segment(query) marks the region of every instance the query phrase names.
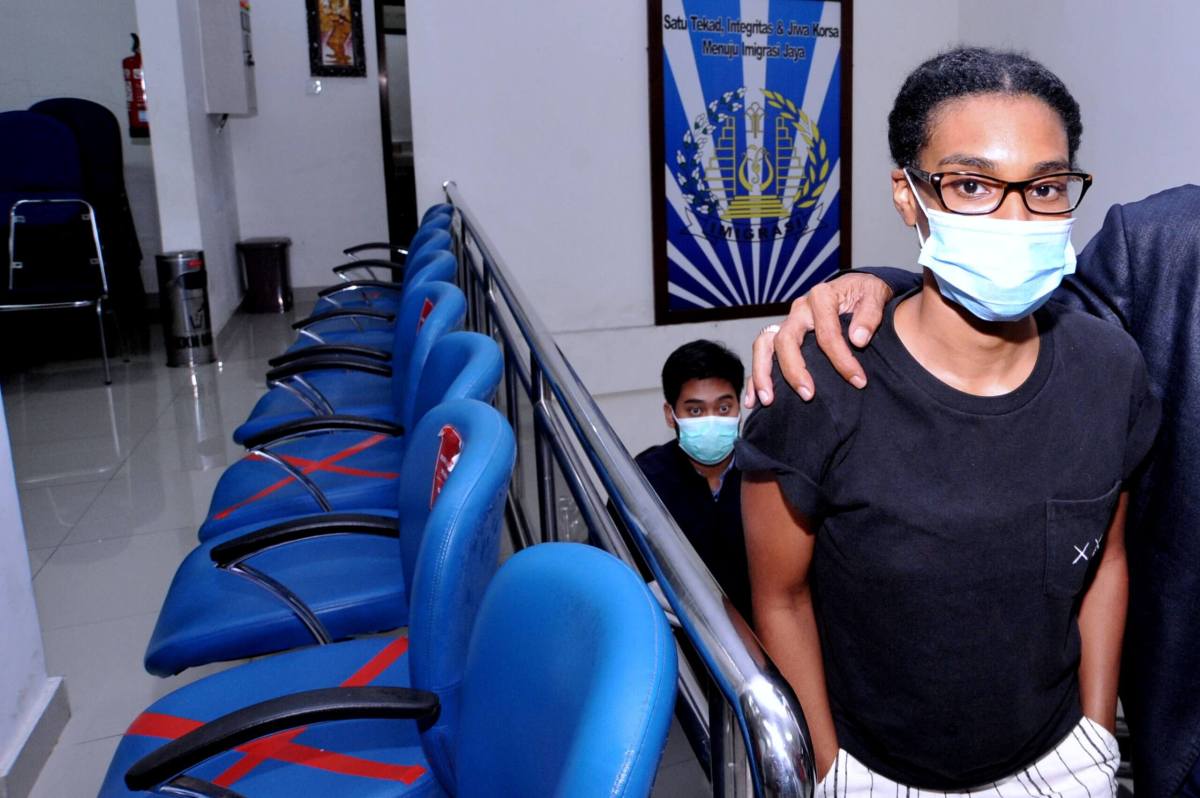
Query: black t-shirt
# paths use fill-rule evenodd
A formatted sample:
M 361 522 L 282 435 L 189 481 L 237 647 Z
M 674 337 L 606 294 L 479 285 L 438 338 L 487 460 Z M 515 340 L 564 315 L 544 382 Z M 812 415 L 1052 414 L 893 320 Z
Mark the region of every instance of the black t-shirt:
M 635 460 L 676 522 L 736 608 L 748 622 L 752 620 L 747 562 L 741 517 L 741 473 L 735 465 L 726 472 L 719 494 L 714 498 L 706 478 L 697 472 L 691 461 L 675 441 L 646 449 Z
M 1036 313 L 1041 345 L 1032 374 L 1018 389 L 996 398 L 965 394 L 936 379 L 911 356 L 895 333 L 892 311 L 901 298 L 892 301 L 874 341 L 858 356 L 871 381 L 862 392 L 844 383 L 809 337 L 802 348 L 817 385 L 816 399 L 806 404 L 775 374 L 775 403 L 750 415 L 736 453 L 743 472 L 772 471 L 789 503 L 819 526 L 810 573 L 832 711 L 840 745 L 871 768 L 900 783 L 946 791 L 979 786 L 1016 772 L 1053 748 L 1081 717 L 1077 676 L 1080 654 L 1078 606 L 1124 483 L 1150 448 L 1157 428 L 1158 402 L 1149 391 L 1143 360 L 1132 340 L 1115 326 L 1051 303 Z

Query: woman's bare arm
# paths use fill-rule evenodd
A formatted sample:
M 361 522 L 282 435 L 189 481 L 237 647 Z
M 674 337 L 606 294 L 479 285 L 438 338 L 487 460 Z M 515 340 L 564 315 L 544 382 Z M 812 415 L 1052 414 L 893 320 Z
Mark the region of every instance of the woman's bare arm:
M 1101 561 L 1081 603 L 1078 621 L 1081 638 L 1081 660 L 1079 670 L 1080 695 L 1083 714 L 1115 733 L 1115 723 L 1120 656 L 1128 602 L 1128 576 L 1124 532 L 1129 493 L 1123 491 L 1107 533 Z
M 756 630 L 768 653 L 793 688 L 800 702 L 812 738 L 816 772 L 820 777 L 827 773 L 837 755 L 838 743 L 829 705 L 820 646 L 808 577 L 815 541 L 815 530 L 807 519 L 793 511 L 782 495 L 778 483 L 765 474 L 746 474 L 743 479 L 742 510 L 749 565 Z

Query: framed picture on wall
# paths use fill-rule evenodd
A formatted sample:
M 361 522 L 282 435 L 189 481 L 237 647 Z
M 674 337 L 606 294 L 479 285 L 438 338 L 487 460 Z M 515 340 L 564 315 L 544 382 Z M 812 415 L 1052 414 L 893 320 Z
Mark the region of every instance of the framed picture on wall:
M 792 300 L 839 268 L 849 268 L 850 214 L 851 0 L 649 0 L 651 181 L 656 324 L 665 324 L 783 314 Z
M 366 66 L 362 17 L 361 0 L 306 0 L 307 6 L 310 72 L 314 76 L 332 76 L 362 77 L 366 75 Z

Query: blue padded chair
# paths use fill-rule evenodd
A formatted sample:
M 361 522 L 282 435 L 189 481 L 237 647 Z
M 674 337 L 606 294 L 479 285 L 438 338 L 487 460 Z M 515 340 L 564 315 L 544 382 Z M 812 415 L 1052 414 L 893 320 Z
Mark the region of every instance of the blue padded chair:
M 336 417 L 297 422 L 297 433 L 258 447 L 225 471 L 215 488 L 208 517 L 198 532 L 202 542 L 231 529 L 302 514 L 359 511 L 365 508 L 395 508 L 394 486 L 405 445 L 402 427 L 368 419 Z M 491 401 L 503 370 L 501 360 L 489 354 L 467 360 L 474 368 L 466 369 L 457 357 L 430 358 L 416 388 L 410 417 L 414 423 L 452 391 L 457 395 Z
M 98 319 L 105 384 L 112 383 L 103 320 L 109 287 L 95 212 L 83 197 L 83 175 L 76 138 L 65 124 L 43 114 L 27 111 L 0 112 L 0 243 L 0 312 L 71 309 L 93 309 Z
M 422 216 L 422 224 L 432 217 L 437 214 L 445 214 L 452 215 L 455 207 L 449 203 L 440 203 L 429 206 Z
M 407 249 L 395 249 L 399 254 L 397 260 L 367 259 L 358 259 L 353 256 L 351 261 L 333 267 L 333 271 L 343 282 L 353 282 L 352 273 L 361 271 L 366 273 L 372 281 L 386 277 L 390 282 L 401 283 L 405 275 L 415 271 L 415 260 L 417 255 L 433 246 L 441 247 L 449 235 L 450 217 L 436 216 L 416 231 Z M 372 247 L 377 245 L 360 245 L 345 251 L 357 252 L 367 247 Z M 382 276 L 377 270 L 387 272 Z
M 293 357 L 284 362 L 276 359 L 266 378 L 271 389 L 258 400 L 247 421 L 234 430 L 233 440 L 244 445 L 283 425 L 303 420 L 339 415 L 374 418 L 404 425 L 412 421 L 411 409 L 415 399 L 412 389 L 417 383 L 431 348 L 443 334 L 461 327 L 466 311 L 465 297 L 456 286 L 441 282 L 423 282 L 407 291 L 392 333 L 393 343 L 389 361 L 384 362 L 373 356 L 356 355 L 352 345 L 310 357 Z
M 243 673 L 227 686 L 214 685 L 222 695 L 236 682 L 238 697 L 222 700 L 206 718 L 212 718 L 235 707 L 296 690 L 351 683 L 367 684 L 384 677 L 392 685 L 409 686 L 410 651 L 430 645 L 455 655 L 444 661 L 454 679 L 460 679 L 471 625 L 484 590 L 497 569 L 504 498 L 515 460 L 513 431 L 501 414 L 479 401 L 462 400 L 443 403 L 431 411 L 415 429 L 406 465 L 414 476 L 398 485 L 399 505 L 417 514 L 422 506 L 434 505 L 423 525 L 423 534 L 411 534 L 412 528 L 402 528 L 399 540 L 389 540 L 393 552 L 386 560 L 394 568 L 391 577 L 409 598 L 412 606 L 410 635 L 337 643 L 304 651 L 321 653 L 304 667 L 308 674 L 280 674 L 243 667 L 234 670 Z M 400 734 L 401 746 L 417 744 L 416 728 L 411 722 L 393 727 Z M 165 712 L 193 717 L 185 704 L 151 707 L 151 713 Z M 158 741 L 140 740 L 133 745 L 157 747 Z M 455 441 L 461 450 L 456 460 L 452 455 Z M 277 661 L 279 656 L 255 664 Z M 334 744 L 333 750 L 348 750 Z
M 147 671 L 164 676 L 207 662 L 236 659 L 403 626 L 408 621 L 409 582 L 397 575 L 405 573 L 395 536 L 408 536 L 407 545 L 421 538 L 417 529 L 450 522 L 445 513 L 430 515 L 428 494 L 401 494 L 398 510 L 387 507 L 365 508 L 354 513 L 294 516 L 250 525 L 211 538 L 192 551 L 179 567 L 166 598 L 145 657 Z M 440 340 L 431 354 L 420 393 L 432 400 L 488 399 L 498 383 L 503 362 L 498 345 L 488 337 L 472 332 L 455 332 Z M 411 465 L 411 443 L 400 470 L 403 481 L 429 479 Z
M 301 333 L 296 341 L 284 354 L 269 361 L 270 366 L 281 366 L 292 360 L 317 354 L 340 353 L 383 359 L 391 355 L 394 347 L 395 312 L 363 308 L 346 308 L 311 316 L 291 326 Z M 396 307 L 402 304 L 405 294 L 427 282 L 454 282 L 457 275 L 457 262 L 451 253 L 440 250 L 429 250 L 420 254 L 414 262 L 419 268 L 404 280 Z
M 446 230 L 435 226 L 428 230 L 422 229 L 415 236 L 422 239 L 420 246 L 409 251 L 406 262 L 412 267 L 387 261 L 375 260 L 354 261 L 334 268 L 341 275 L 355 269 L 385 267 L 393 272 L 387 280 L 373 278 L 348 280 L 321 290 L 312 315 L 322 314 L 341 308 L 368 308 L 385 311 L 396 303 L 396 297 L 402 287 L 402 276 L 420 268 L 419 257 L 424 253 L 443 251 L 449 252 L 452 248 L 452 238 Z
M 403 263 L 405 258 L 412 250 L 411 243 L 408 250 L 390 243 L 376 241 L 357 244 L 344 249 L 343 253 L 352 259 L 357 259 L 360 253 L 375 250 L 386 252 L 393 262 Z M 431 222 L 441 229 L 448 230 L 452 222 L 453 206 L 447 203 L 441 203 L 429 207 L 422 216 L 418 229 Z M 438 220 L 433 217 L 443 215 L 449 217 L 448 221 Z
M 396 657 L 385 640 L 366 640 L 292 652 L 210 676 L 163 698 L 135 720 L 119 745 L 99 798 L 122 798 L 168 784 L 201 795 L 287 796 L 333 794 L 366 798 L 408 796 L 555 796 L 593 798 L 649 796 L 674 707 L 677 667 L 674 643 L 665 617 L 642 580 L 630 568 L 604 552 L 578 544 L 552 542 L 517 553 L 496 573 L 479 603 L 464 658 L 458 646 L 426 646 L 415 615 L 407 663 Z M 424 591 L 429 570 L 416 571 L 414 593 Z M 419 747 L 412 744 L 415 718 L 419 724 Z M 427 565 L 428 544 L 421 549 L 421 569 Z M 460 614 L 452 604 L 441 602 L 449 614 Z

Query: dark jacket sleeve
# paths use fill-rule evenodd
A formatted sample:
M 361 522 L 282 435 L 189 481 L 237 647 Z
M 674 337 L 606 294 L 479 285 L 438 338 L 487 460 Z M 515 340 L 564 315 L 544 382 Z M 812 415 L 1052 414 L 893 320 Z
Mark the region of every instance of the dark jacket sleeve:
M 1134 284 L 1134 277 L 1123 209 L 1122 205 L 1114 205 L 1108 212 L 1101 228 L 1078 256 L 1076 272 L 1066 278 L 1053 297 L 1057 301 L 1119 325 L 1128 331 L 1131 327 Z
M 872 275 L 884 281 L 892 291 L 895 296 L 916 288 L 921 284 L 922 276 L 920 272 L 915 272 L 896 267 L 863 267 L 852 271 L 859 273 L 863 273 Z M 843 273 L 837 272 L 832 280 Z

